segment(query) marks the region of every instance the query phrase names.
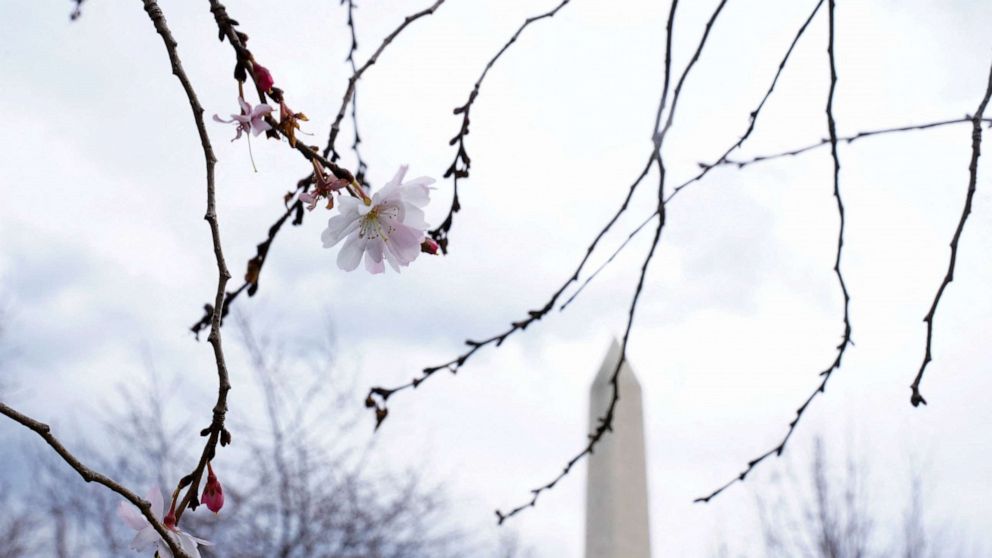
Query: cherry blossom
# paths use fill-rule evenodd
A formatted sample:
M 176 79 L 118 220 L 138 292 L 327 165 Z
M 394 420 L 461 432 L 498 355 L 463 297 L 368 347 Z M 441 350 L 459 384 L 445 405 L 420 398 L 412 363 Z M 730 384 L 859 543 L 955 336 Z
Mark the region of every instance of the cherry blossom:
M 126 524 L 137 532 L 130 545 L 133 550 L 139 551 L 156 550 L 160 558 L 174 558 L 167 543 L 141 513 L 138 509 L 124 500 L 118 507 L 118 515 Z M 161 518 L 164 525 L 175 534 L 181 549 L 193 558 L 201 558 L 198 545 L 210 546 L 211 542 L 193 536 L 181 530 L 175 525 L 176 521 L 174 509 L 175 502 L 167 515 L 163 519 L 164 503 L 162 493 L 158 487 L 151 488 L 145 498 L 150 502 L 152 514 L 157 518 Z
M 236 136 L 230 141 L 234 141 L 241 138 L 243 133 L 249 132 L 256 136 L 271 129 L 270 124 L 265 121 L 265 117 L 273 111 L 272 107 L 266 104 L 260 104 L 253 108 L 242 96 L 238 100 L 241 107 L 241 114 L 231 114 L 231 119 L 224 120 L 215 113 L 213 119 L 218 122 L 235 124 L 236 128 Z
M 328 198 L 328 209 L 333 208 L 333 199 L 331 196 L 332 192 L 337 191 L 349 184 L 349 180 L 337 178 L 333 175 L 326 172 L 321 164 L 314 158 L 312 162 L 314 169 L 314 191 L 300 194 L 299 199 L 302 203 L 307 203 L 307 209 L 311 211 L 315 208 L 320 198 Z
M 331 218 L 321 236 L 325 249 L 344 241 L 337 258 L 338 266 L 347 272 L 356 269 L 364 254 L 366 269 L 372 274 L 384 273 L 386 261 L 398 273 L 401 267 L 408 266 L 421 252 L 421 246 L 428 228 L 422 208 L 427 205 L 434 180 L 428 177 L 419 177 L 404 183 L 403 179 L 408 168 L 404 164 L 394 177 L 370 199 L 362 192 L 363 199 L 341 196 L 338 205 L 340 213 Z

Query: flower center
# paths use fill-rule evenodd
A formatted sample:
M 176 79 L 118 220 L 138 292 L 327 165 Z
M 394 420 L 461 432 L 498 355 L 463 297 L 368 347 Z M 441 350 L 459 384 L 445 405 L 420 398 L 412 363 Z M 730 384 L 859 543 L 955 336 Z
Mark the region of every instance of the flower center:
M 390 224 L 393 220 L 397 219 L 399 215 L 399 208 L 392 206 L 375 205 L 367 214 L 362 217 L 359 233 L 360 237 L 372 240 L 380 238 L 386 243 L 389 239 L 390 235 L 395 231 L 395 227 Z

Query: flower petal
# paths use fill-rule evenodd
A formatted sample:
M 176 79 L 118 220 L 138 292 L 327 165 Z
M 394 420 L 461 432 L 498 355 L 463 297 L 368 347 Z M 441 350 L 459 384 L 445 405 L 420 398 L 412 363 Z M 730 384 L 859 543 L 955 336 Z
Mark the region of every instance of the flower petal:
M 192 558 L 201 558 L 201 555 L 197 547 L 197 542 L 188 534 L 179 530 L 177 533 L 181 549 Z
M 264 116 L 269 114 L 273 111 L 273 107 L 266 104 L 260 104 L 250 111 L 251 116 L 253 120 Z
M 130 544 L 130 548 L 137 551 L 145 550 L 155 545 L 157 541 L 162 541 L 159 535 L 151 525 L 148 525 L 137 533 Z
M 403 225 L 398 225 L 391 235 L 387 244 L 391 248 L 399 263 L 404 266 L 415 260 L 421 252 L 420 247 L 424 237 L 423 231 L 419 231 Z
M 340 268 L 345 271 L 351 271 L 355 270 L 360 262 L 365 249 L 366 240 L 356 233 L 350 236 L 342 247 L 337 258 L 337 263 Z
M 403 185 L 402 190 L 402 199 L 409 204 L 421 207 L 426 206 L 430 200 L 430 192 L 431 188 L 429 186 L 435 182 L 431 177 L 419 177 Z
M 164 517 L 164 504 L 162 492 L 158 486 L 153 486 L 146 495 L 147 500 L 151 503 L 151 509 L 152 513 L 156 518 L 160 518 Z
M 423 231 L 430 228 L 425 219 L 424 212 L 418 207 L 411 205 L 407 205 L 405 209 L 404 216 L 402 224 L 415 229 Z
M 385 242 L 380 239 L 375 239 L 370 241 L 366 244 L 365 259 L 365 264 L 366 270 L 373 274 L 382 274 L 385 270 L 385 265 L 383 261 L 384 253 L 383 255 Z
M 118 515 L 128 526 L 137 531 L 144 529 L 149 524 L 145 517 L 140 512 L 137 508 L 127 501 L 121 501 L 117 511 Z
M 360 220 L 358 216 L 344 215 L 335 215 L 329 219 L 328 226 L 322 233 L 321 238 L 324 248 L 330 248 L 338 243 L 344 238 L 350 234 L 355 233 L 360 224 Z

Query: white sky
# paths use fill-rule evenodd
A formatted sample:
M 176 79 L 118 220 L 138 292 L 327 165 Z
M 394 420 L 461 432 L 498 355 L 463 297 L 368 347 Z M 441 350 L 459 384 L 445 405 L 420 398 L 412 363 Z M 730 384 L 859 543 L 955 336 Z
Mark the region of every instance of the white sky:
M 106 400 L 106 389 L 139 373 L 144 346 L 162 369 L 181 371 L 202 390 L 205 413 L 216 382 L 211 351 L 186 333 L 215 288 L 215 270 L 205 222 L 202 155 L 184 97 L 140 2 L 88 1 L 80 22 L 68 24 L 69 2 L 0 1 L 0 97 L 9 127 L 0 140 L 0 291 L 14 313 L 7 341 L 19 354 L 13 365 L 20 387 L 10 402 L 45 421 Z M 556 18 L 531 26 L 489 75 L 474 109 L 468 148 L 473 161 L 447 258 L 422 258 L 400 275 L 343 274 L 318 239 L 328 214 L 311 214 L 303 227 L 283 230 L 269 257 L 257 297 L 237 303 L 297 347 L 320 335 L 330 313 L 345 360 L 359 368 L 358 406 L 368 385 L 406 382 L 420 367 L 449 360 L 467 337 L 487 337 L 541 304 L 569 273 L 646 160 L 661 78 L 667 4 L 645 1 L 609 3 L 574 0 Z M 743 553 L 755 540 L 752 491 L 737 485 L 708 506 L 690 503 L 739 472 L 747 461 L 778 442 L 796 407 L 815 386 L 842 333 L 840 294 L 831 270 L 837 230 L 829 149 L 791 159 L 714 172 L 674 200 L 627 351 L 644 388 L 654 555 L 705 556 L 722 540 Z M 922 386 L 930 406 L 914 410 L 907 390 L 922 357 L 925 313 L 942 276 L 966 189 L 971 128 L 956 126 L 841 145 L 841 187 L 849 218 L 843 267 L 851 294 L 854 347 L 793 438 L 789 453 L 804 455 L 818 432 L 839 447 L 851 436 L 873 464 L 882 512 L 898 514 L 911 455 L 929 462 L 930 513 L 973 539 L 992 528 L 992 505 L 982 488 L 992 474 L 990 346 L 986 334 L 992 296 L 989 158 L 984 157 L 972 216 L 963 235 L 956 274 L 936 316 L 935 357 Z M 456 512 L 485 536 L 495 532 L 492 511 L 522 503 L 581 447 L 586 433 L 586 390 L 611 336 L 621 331 L 648 235 L 643 235 L 563 314 L 550 316 L 496 350 L 484 350 L 455 378 L 446 375 L 390 401 L 391 416 L 377 436 L 381 463 L 425 466 L 456 495 Z M 841 2 L 837 8 L 837 124 L 840 134 L 959 117 L 974 110 L 984 92 L 992 50 L 992 4 L 978 0 Z M 372 183 L 381 186 L 401 163 L 439 179 L 455 152 L 446 144 L 461 122 L 450 110 L 462 104 L 483 66 L 523 20 L 558 3 L 450 0 L 433 17 L 417 22 L 391 46 L 358 86 L 361 126 Z M 686 86 L 665 153 L 671 185 L 693 176 L 696 162 L 715 158 L 740 135 L 796 30 L 815 2 L 730 1 Z M 270 4 L 228 1 L 228 9 L 251 37 L 252 51 L 270 70 L 321 146 L 347 80 L 345 11 L 332 0 Z M 281 197 L 307 169 L 300 157 L 275 143 L 254 143 L 258 174 L 252 173 L 245 144 L 228 142 L 229 128 L 209 123 L 218 157 L 219 213 L 228 261 L 237 276 L 281 207 Z M 757 154 L 806 145 L 825 136 L 827 73 L 825 7 L 801 41 L 744 154 Z M 230 46 L 219 43 L 206 2 L 161 2 L 206 112 L 226 115 L 236 108 Z M 513 522 L 540 558 L 582 555 L 583 468 Z M 405 14 L 427 5 L 427 1 L 363 2 L 356 13 L 362 61 Z M 681 3 L 674 40 L 674 69 L 681 72 L 716 1 Z M 652 209 L 651 180 L 606 244 L 599 261 Z M 428 219 L 438 223 L 445 213 L 451 183 L 440 179 Z M 229 343 L 235 386 L 246 361 Z M 252 412 L 236 388 L 230 401 L 234 414 Z M 757 482 L 783 469 L 781 460 L 762 466 Z M 100 437 L 100 432 L 67 432 L 66 437 Z

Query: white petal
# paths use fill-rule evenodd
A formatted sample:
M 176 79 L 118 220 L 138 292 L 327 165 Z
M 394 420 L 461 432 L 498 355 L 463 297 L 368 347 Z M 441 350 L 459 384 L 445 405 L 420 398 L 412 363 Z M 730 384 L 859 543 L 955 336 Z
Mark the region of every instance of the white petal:
M 420 207 L 426 206 L 430 200 L 430 192 L 431 188 L 429 186 L 435 182 L 433 178 L 427 177 L 419 177 L 403 185 L 402 192 L 403 200 L 410 204 Z
M 162 558 L 173 558 L 173 555 L 166 542 L 160 538 L 158 540 L 157 547 L 158 555 Z
M 146 497 L 151 504 L 151 510 L 153 515 L 157 518 L 164 518 L 164 504 L 162 492 L 158 486 L 154 486 L 149 491 Z
M 181 549 L 192 558 L 202 558 L 197 547 L 197 542 L 187 533 L 180 531 L 177 533 Z
M 401 165 L 396 173 L 393 178 L 387 185 L 397 185 L 402 184 L 403 179 L 408 169 L 408 165 Z
M 418 207 L 411 205 L 407 205 L 405 208 L 404 216 L 402 223 L 407 226 L 422 231 L 430 228 L 425 219 L 424 212 Z
M 375 239 L 368 242 L 366 246 L 365 259 L 365 264 L 366 270 L 373 274 L 382 274 L 385 270 L 385 265 L 383 261 L 384 243 L 381 239 Z
M 137 531 L 144 529 L 149 523 L 139 510 L 127 501 L 121 501 L 117 511 L 118 515 L 128 526 Z
M 162 541 L 159 535 L 151 525 L 149 525 L 137 533 L 129 546 L 134 550 L 141 551 L 149 548 L 155 545 L 156 541 Z
M 328 222 L 328 226 L 322 233 L 321 238 L 324 248 L 328 248 L 334 246 L 344 238 L 350 234 L 355 233 L 360 224 L 360 219 L 355 215 L 337 215 L 330 218 Z
M 393 270 L 399 273 L 400 271 L 400 267 L 395 256 L 387 244 L 387 249 L 384 253 L 384 259 L 389 263 Z
M 348 238 L 338 254 L 337 261 L 339 268 L 346 271 L 352 271 L 357 268 L 365 249 L 366 239 L 362 238 L 357 233 L 348 237 Z

